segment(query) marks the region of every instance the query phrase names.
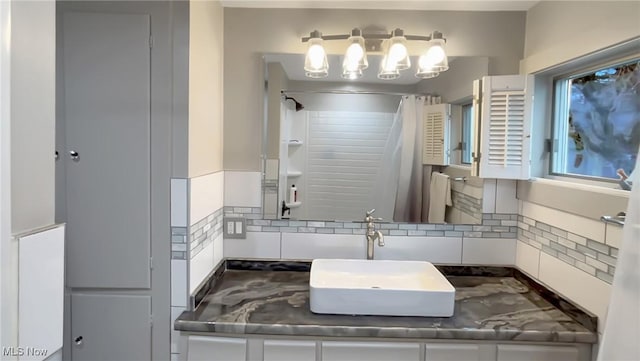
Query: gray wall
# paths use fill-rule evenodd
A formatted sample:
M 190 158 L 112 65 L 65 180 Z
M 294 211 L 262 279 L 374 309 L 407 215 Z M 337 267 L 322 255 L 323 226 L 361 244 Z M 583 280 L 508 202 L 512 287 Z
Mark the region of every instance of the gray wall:
M 362 112 L 374 112 L 395 113 L 398 109 L 401 97 L 397 95 L 369 94 L 322 94 L 305 93 L 301 94 L 294 94 L 295 98 L 304 105 L 306 111 L 339 111 Z
M 629 52 L 623 49 L 602 51 L 633 38 L 640 38 L 640 2 L 608 1 L 594 1 L 585 6 L 585 2 L 541 2 L 530 9 L 527 15 L 524 58 L 521 62 L 520 73 L 536 72 L 536 86 L 532 146 L 532 160 L 534 175 L 542 177 L 548 168 L 547 154 L 543 148 L 544 137 L 550 136 L 552 109 L 551 77 L 569 71 L 571 66 L 581 66 L 565 62 L 579 58 L 582 65 L 589 59 L 594 62 Z M 586 190 L 582 187 L 567 188 L 548 183 L 518 181 L 518 198 L 527 201 L 597 220 L 602 214 L 614 214 L 621 210 L 626 209 L 627 199 L 623 197 Z M 563 20 L 569 17 L 580 18 L 580 22 L 567 22 Z M 597 21 L 601 25 L 596 29 L 589 25 Z M 637 45 L 629 49 L 637 54 Z M 617 16 L 602 17 L 606 12 Z M 606 33 L 600 30 L 606 28 Z
M 525 12 L 479 12 L 423 11 L 340 10 L 318 9 L 268 9 L 224 8 L 225 31 L 224 40 L 225 47 L 224 88 L 224 133 L 227 140 L 224 146 L 224 164 L 226 170 L 260 170 L 260 160 L 262 135 L 264 74 L 262 55 L 266 53 L 304 53 L 307 45 L 300 42 L 300 38 L 316 28 L 326 34 L 347 33 L 354 27 L 385 26 L 389 30 L 395 27 L 401 27 L 409 34 L 429 34 L 435 30 L 442 31 L 447 39 L 447 51 L 450 56 L 487 56 L 517 60 L 522 58 L 524 44 Z M 344 50 L 344 43 L 339 41 L 326 42 L 326 51 L 331 54 L 341 54 Z
M 524 53 L 524 58 L 521 63 L 521 73 L 533 73 L 559 65 L 564 62 L 592 53 L 633 38 L 640 36 L 640 2 L 636 1 L 540 1 L 526 13 L 526 35 Z M 567 19 L 579 19 L 579 21 L 567 21 Z
M 447 103 L 456 103 L 464 99 L 470 99 L 473 93 L 472 88 L 473 81 L 489 74 L 489 58 L 485 57 L 462 57 L 453 60 L 450 64 L 450 69 L 442 73 L 436 78 L 424 80 L 419 83 L 417 88 L 419 93 L 437 94 L 442 96 L 442 102 Z M 513 73 L 517 73 L 517 66 Z M 517 60 L 514 64 L 517 64 Z

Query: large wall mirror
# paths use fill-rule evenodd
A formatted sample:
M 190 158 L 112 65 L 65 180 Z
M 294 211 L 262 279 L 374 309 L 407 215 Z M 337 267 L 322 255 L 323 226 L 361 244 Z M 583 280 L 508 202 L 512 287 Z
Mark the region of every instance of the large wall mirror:
M 355 81 L 342 79 L 338 71 L 321 80 L 306 78 L 303 70 L 304 54 L 269 54 L 265 57 L 265 116 L 263 204 L 264 218 L 271 219 L 338 221 L 362 221 L 366 210 L 376 209 L 375 215 L 389 222 L 477 224 L 482 222 L 483 180 L 470 176 L 471 119 L 472 81 L 488 74 L 488 58 L 464 58 L 450 59 L 450 69 L 435 79 L 421 80 L 408 73 L 393 81 L 377 80 L 376 64 L 380 59 L 369 55 L 370 67 L 363 77 Z M 446 151 L 450 157 L 449 166 L 423 164 L 423 121 L 426 109 L 435 109 L 437 103 L 445 103 L 451 118 Z M 341 56 L 329 56 L 329 68 L 340 69 Z

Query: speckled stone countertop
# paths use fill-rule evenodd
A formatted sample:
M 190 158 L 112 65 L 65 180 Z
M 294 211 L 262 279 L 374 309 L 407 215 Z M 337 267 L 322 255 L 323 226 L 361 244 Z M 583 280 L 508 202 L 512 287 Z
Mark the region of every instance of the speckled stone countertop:
M 193 311 L 184 311 L 175 322 L 175 329 L 186 332 L 195 332 L 332 337 L 363 337 L 524 341 L 543 342 L 597 343 L 596 318 L 538 284 L 516 269 L 505 267 L 439 266 L 456 290 L 454 315 L 448 318 L 332 315 L 311 313 L 309 305 L 309 271 L 310 263 L 226 260 L 201 286 L 192 299 Z

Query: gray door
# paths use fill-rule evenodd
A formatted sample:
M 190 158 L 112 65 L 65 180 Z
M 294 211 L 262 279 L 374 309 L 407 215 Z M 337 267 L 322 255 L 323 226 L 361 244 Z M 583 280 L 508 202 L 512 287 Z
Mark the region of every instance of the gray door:
M 73 309 L 72 322 L 72 360 L 83 361 L 105 360 L 114 361 L 151 360 L 151 328 L 150 321 L 151 300 L 150 296 L 136 295 L 73 294 L 71 298 L 71 305 Z
M 150 16 L 145 14 L 68 13 L 63 16 L 64 117 L 66 132 L 66 148 L 65 152 L 67 208 L 67 287 L 76 288 L 150 288 L 150 282 L 150 78 Z

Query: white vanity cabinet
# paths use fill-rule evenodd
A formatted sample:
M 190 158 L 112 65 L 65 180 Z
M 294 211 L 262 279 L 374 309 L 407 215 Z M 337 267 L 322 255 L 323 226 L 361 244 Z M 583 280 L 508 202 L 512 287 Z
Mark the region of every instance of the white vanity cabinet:
M 325 337 L 282 337 L 265 335 L 261 337 L 254 335 L 246 337 L 238 337 L 226 335 L 222 337 L 214 336 L 188 335 L 187 361 L 358 361 L 362 360 L 373 361 L 545 361 L 591 361 L 591 344 L 503 342 L 481 341 L 428 340 L 412 339 L 401 341 L 394 339 L 361 338 L 351 341 L 347 338 Z

